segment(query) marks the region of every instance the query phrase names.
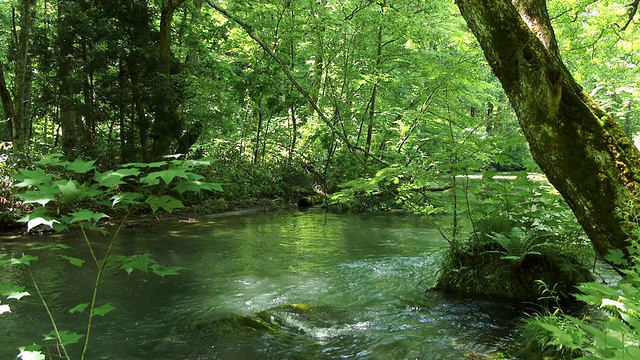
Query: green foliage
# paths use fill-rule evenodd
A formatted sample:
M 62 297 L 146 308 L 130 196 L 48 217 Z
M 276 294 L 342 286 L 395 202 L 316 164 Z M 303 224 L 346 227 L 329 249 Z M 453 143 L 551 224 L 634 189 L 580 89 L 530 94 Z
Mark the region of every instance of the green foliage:
M 576 298 L 592 307 L 600 310 L 595 316 L 577 317 L 564 314 L 555 314 L 528 322 L 528 327 L 538 327 L 546 331 L 538 338 L 547 340 L 545 346 L 553 346 L 559 349 L 578 350 L 584 354 L 580 359 L 640 359 L 640 350 L 638 346 L 640 335 L 637 330 L 640 326 L 640 261 L 640 247 L 635 242 L 628 250 L 628 261 L 621 261 L 620 253 L 613 253 L 607 257 L 609 261 L 620 263 L 623 267 L 620 271 L 624 274 L 618 282 L 607 285 L 596 282 L 583 283 L 578 287 L 579 291 Z
M 21 266 L 29 273 L 34 288 L 50 319 L 53 330 L 44 336 L 45 341 L 54 341 L 63 358 L 70 359 L 71 354 L 67 348 L 85 339 L 80 357 L 84 360 L 88 348 L 94 318 L 104 316 L 117 309 L 111 304 L 98 305 L 98 290 L 107 271 L 123 271 L 129 274 L 134 271 L 151 272 L 161 277 L 178 274 L 182 267 L 159 264 L 150 254 L 134 255 L 113 255 L 112 250 L 120 232 L 130 213 L 142 206 L 147 206 L 155 213 L 161 209 L 167 212 L 183 207 L 182 202 L 174 196 L 189 192 L 197 192 L 209 190 L 222 191 L 221 185 L 203 181 L 203 176 L 193 172 L 198 167 L 211 165 L 212 159 L 192 160 L 182 160 L 175 157 L 152 163 L 129 163 L 113 171 L 98 172 L 94 162 L 77 159 L 72 162 L 65 161 L 60 154 L 51 154 L 36 162 L 33 169 L 20 168 L 16 176 L 15 188 L 19 191 L 15 196 L 32 210 L 20 220 L 26 223 L 27 231 L 44 226 L 60 230 L 78 227 L 92 256 L 88 263 L 95 267 L 95 284 L 90 302 L 81 303 L 69 310 L 72 314 L 88 312 L 88 319 L 85 334 L 60 330 L 47 301 L 42 295 L 40 288 L 47 285 L 37 282 L 30 266 L 39 260 L 38 256 L 24 254 L 20 257 L 6 258 L 4 254 L 0 254 L 0 267 Z M 58 256 L 74 267 L 84 267 L 87 260 L 70 255 L 75 249 L 63 244 L 51 244 L 32 249 L 41 252 L 47 256 Z M 95 203 L 111 212 L 119 208 L 124 215 L 116 232 L 112 234 L 99 226 L 99 221 L 110 217 L 102 212 L 95 211 Z M 0 297 L 18 300 L 31 294 L 23 287 L 12 284 L 0 284 Z M 97 230 L 109 237 L 108 248 L 102 255 L 98 254 L 86 230 Z M 24 347 L 18 357 L 22 359 L 37 359 L 45 357 L 38 347 Z M 0 314 L 12 311 L 9 304 L 0 304 Z
M 418 169 L 401 167 L 397 165 L 381 169 L 374 176 L 349 181 L 340 185 L 341 190 L 331 195 L 329 199 L 332 206 L 340 206 L 343 210 L 349 209 L 361 212 L 366 211 L 383 211 L 397 209 L 427 215 L 433 214 L 442 210 L 432 204 L 432 197 L 430 193 L 441 189 L 433 175 Z
M 213 159 L 187 160 L 172 158 L 152 163 L 131 163 L 122 165 L 119 169 L 103 172 L 98 171 L 94 165 L 94 161 L 84 161 L 77 159 L 72 162 L 62 160 L 62 154 L 50 154 L 35 163 L 35 169 L 18 169 L 15 187 L 21 191 L 13 196 L 22 200 L 23 204 L 40 205 L 18 221 L 26 223 L 28 231 L 42 225 L 61 230 L 75 223 L 96 224 L 100 219 L 108 217 L 105 213 L 94 211 L 99 208 L 112 212 L 120 210 L 126 212 L 145 206 L 155 214 L 161 209 L 169 213 L 184 206 L 181 200 L 175 196 L 188 192 L 197 192 L 207 190 L 222 191 L 222 185 L 203 181 L 203 176 L 193 172 L 198 167 L 213 164 Z
M 468 185 L 466 200 L 471 206 L 464 206 L 461 212 L 463 216 L 468 216 L 472 225 L 472 239 L 477 242 L 497 241 L 501 246 L 508 245 L 503 250 L 507 252 L 514 251 L 516 257 L 536 248 L 537 252 L 557 253 L 575 258 L 585 265 L 593 261 L 593 252 L 587 238 L 567 205 L 554 188 L 550 186 L 542 176 L 536 174 L 530 175 L 524 172 L 517 173 L 515 178 L 508 178 L 493 172 L 485 172 L 477 187 Z
M 446 234 L 450 244 L 449 252 L 444 261 L 442 273 L 436 287 L 443 289 L 494 296 L 535 301 L 542 295 L 535 283 L 540 280 L 552 285 L 563 298 L 569 298 L 576 284 L 594 279 L 589 270 L 593 263 L 594 253 L 567 206 L 553 188 L 540 176 L 529 177 L 528 173 L 520 173 L 515 176 L 486 171 L 482 177 L 458 176 L 451 191 L 453 200 L 453 222 L 451 235 Z M 463 231 L 463 223 L 471 230 Z
M 499 244 L 503 248 L 499 250 L 490 250 L 486 252 L 494 252 L 505 255 L 500 259 L 512 261 L 518 264 L 523 262 L 526 256 L 531 255 L 541 255 L 540 251 L 535 251 L 535 249 L 551 245 L 547 243 L 539 243 L 539 237 L 533 236 L 522 229 L 514 226 L 508 233 L 493 233 L 488 235 L 488 237 Z

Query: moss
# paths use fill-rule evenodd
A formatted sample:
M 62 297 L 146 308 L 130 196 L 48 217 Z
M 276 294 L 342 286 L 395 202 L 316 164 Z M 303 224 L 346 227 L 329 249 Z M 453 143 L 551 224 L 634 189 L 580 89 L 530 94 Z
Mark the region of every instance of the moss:
M 570 298 L 577 284 L 593 280 L 591 272 L 574 257 L 554 251 L 528 254 L 522 257 L 521 261 L 506 259 L 504 254 L 497 252 L 501 245 L 497 243 L 488 243 L 481 245 L 468 245 L 451 252 L 435 287 L 436 290 L 452 291 L 469 294 L 518 300 L 536 301 L 543 295 L 536 281 L 541 280 L 550 288 L 555 289 L 562 298 Z

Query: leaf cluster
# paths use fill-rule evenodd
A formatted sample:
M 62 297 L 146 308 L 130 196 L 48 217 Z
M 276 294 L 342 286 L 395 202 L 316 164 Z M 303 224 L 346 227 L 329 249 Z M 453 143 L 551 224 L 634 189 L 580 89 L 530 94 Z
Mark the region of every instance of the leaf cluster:
M 619 282 L 606 285 L 598 282 L 583 283 L 578 287 L 579 293 L 575 295 L 576 298 L 600 311 L 593 316 L 578 317 L 564 314 L 556 314 L 535 320 L 537 325 L 548 333 L 544 335 L 550 338 L 547 342 L 546 346 L 554 346 L 560 349 L 578 350 L 585 355 L 578 359 L 640 359 L 640 349 L 638 345 L 640 338 L 640 284 L 640 247 L 635 243 L 628 248 L 629 256 L 624 257 L 621 251 L 612 252 L 606 259 L 613 263 L 625 267 L 622 271 L 623 275 Z
M 183 206 L 181 201 L 175 196 L 188 192 L 199 192 L 209 190 L 222 191 L 221 185 L 203 181 L 203 176 L 194 172 L 194 168 L 212 164 L 212 159 L 182 160 L 175 156 L 168 157 L 164 160 L 152 163 L 126 163 L 116 170 L 98 171 L 94 162 L 77 159 L 72 162 L 64 160 L 61 154 L 51 154 L 36 162 L 33 168 L 19 168 L 14 185 L 19 191 L 15 196 L 35 208 L 21 220 L 27 224 L 27 232 L 43 224 L 59 231 L 67 229 L 73 225 L 78 225 L 91 255 L 89 263 L 95 265 L 96 275 L 93 294 L 89 302 L 82 303 L 70 309 L 68 313 L 79 313 L 88 312 L 87 328 L 85 334 L 60 330 L 48 302 L 43 296 L 30 265 L 39 260 L 38 256 L 24 254 L 20 257 L 5 259 L 6 254 L 0 254 L 0 267 L 21 266 L 29 273 L 34 289 L 49 317 L 53 330 L 44 336 L 44 341 L 54 341 L 60 357 L 71 359 L 66 346 L 78 343 L 81 339 L 85 339 L 81 358 L 85 359 L 94 318 L 104 316 L 116 308 L 110 304 L 98 304 L 98 291 L 106 271 L 123 271 L 129 274 L 136 270 L 146 273 L 151 272 L 162 277 L 178 274 L 182 267 L 159 264 L 150 254 L 134 255 L 122 255 L 112 254 L 113 247 L 123 225 L 135 205 L 146 205 L 155 213 L 161 209 L 170 212 Z M 110 216 L 84 207 L 83 199 L 92 202 L 105 202 L 112 208 L 122 207 L 127 214 L 114 234 L 96 226 L 99 220 Z M 63 244 L 51 244 L 31 249 L 32 251 L 60 257 L 74 267 L 83 267 L 87 261 L 67 254 L 75 249 Z M 0 297 L 17 300 L 30 294 L 22 286 L 4 282 L 0 287 Z M 96 229 L 110 237 L 107 249 L 100 257 L 87 233 L 86 229 Z M 38 345 L 21 348 L 18 357 L 22 359 L 40 359 L 45 357 Z M 0 302 L 0 314 L 11 312 L 11 305 Z
M 117 169 L 101 172 L 95 166 L 95 161 L 85 161 L 78 158 L 72 162 L 64 160 L 62 154 L 51 154 L 34 163 L 34 169 L 20 168 L 14 186 L 18 192 L 15 196 L 25 204 L 36 207 L 19 221 L 26 223 L 28 232 L 41 224 L 61 231 L 76 223 L 93 224 L 109 215 L 94 211 L 98 206 L 110 212 L 120 211 L 129 212 L 136 207 L 146 206 L 154 213 L 162 209 L 169 213 L 184 206 L 179 196 L 187 192 L 222 191 L 220 184 L 203 181 L 203 176 L 194 172 L 194 168 L 212 164 L 213 159 L 187 160 L 170 157 L 165 160 L 151 163 L 130 163 L 122 165 Z

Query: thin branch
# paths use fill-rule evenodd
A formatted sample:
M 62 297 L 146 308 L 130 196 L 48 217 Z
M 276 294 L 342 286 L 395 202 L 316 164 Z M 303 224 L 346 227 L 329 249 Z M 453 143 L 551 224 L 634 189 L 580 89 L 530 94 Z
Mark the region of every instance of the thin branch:
M 71 360 L 62 341 L 59 329 L 58 330 L 57 324 L 51 311 L 41 292 L 39 287 L 32 272 L 28 266 L 28 271 L 33 284 L 38 296 L 44 307 L 49 317 L 51 323 L 54 329 L 60 348 L 62 349 L 63 355 L 67 360 Z
M 623 27 L 620 28 L 621 31 L 625 31 L 627 28 L 631 23 L 632 22 L 635 15 L 637 13 L 640 2 L 640 0 L 634 0 L 633 2 L 628 5 L 626 5 L 630 8 L 628 12 L 628 19 Z
M 101 284 L 102 275 L 103 275 L 110 256 L 116 241 L 129 215 L 127 214 L 120 223 L 115 233 L 112 237 L 109 245 L 104 257 L 101 262 L 99 262 L 98 272 L 95 280 L 91 303 L 89 309 L 89 318 L 87 324 L 87 329 L 85 337 L 85 341 L 82 352 L 81 359 L 84 360 L 86 357 L 86 353 L 88 349 L 94 315 L 94 311 L 98 296 L 99 288 Z M 94 253 L 89 239 L 83 229 L 83 233 L 85 240 L 89 247 L 92 255 L 95 261 L 96 257 Z

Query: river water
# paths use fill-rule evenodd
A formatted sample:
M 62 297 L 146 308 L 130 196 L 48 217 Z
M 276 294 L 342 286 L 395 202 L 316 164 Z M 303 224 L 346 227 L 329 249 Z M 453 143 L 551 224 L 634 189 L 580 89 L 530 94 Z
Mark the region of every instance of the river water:
M 405 215 L 336 215 L 314 210 L 305 212 L 270 213 L 219 218 L 201 221 L 157 224 L 124 230 L 115 252 L 128 255 L 150 253 L 160 263 L 185 267 L 179 276 L 160 277 L 142 273 L 108 275 L 102 286 L 99 304 L 112 304 L 117 310 L 95 320 L 88 359 L 463 359 L 480 354 L 492 355 L 512 340 L 520 309 L 514 305 L 424 291 L 435 282 L 440 261 L 447 244 L 434 227 L 417 217 Z M 32 270 L 62 330 L 84 332 L 85 314 L 68 314 L 69 309 L 90 299 L 95 272 L 90 263 L 76 268 L 53 252 L 28 251 L 27 246 L 50 242 L 64 242 L 78 250 L 70 255 L 89 259 L 82 241 L 75 235 L 35 236 L 0 248 L 11 257 L 26 252 L 41 257 Z M 18 353 L 17 347 L 36 343 L 43 344 L 42 335 L 52 330 L 45 312 L 35 296 L 28 296 L 19 301 L 2 299 L 2 304 L 11 304 L 12 312 L 0 315 L 0 359 L 13 359 Z M 0 283 L 7 280 L 29 285 L 28 273 L 13 266 L 0 275 Z M 277 326 L 277 330 L 262 328 L 252 321 L 258 313 Z M 79 358 L 80 345 L 69 345 L 72 358 Z M 289 304 L 304 304 L 291 311 Z M 56 352 L 50 344 L 46 351 Z M 26 289 L 35 295 L 32 285 Z

